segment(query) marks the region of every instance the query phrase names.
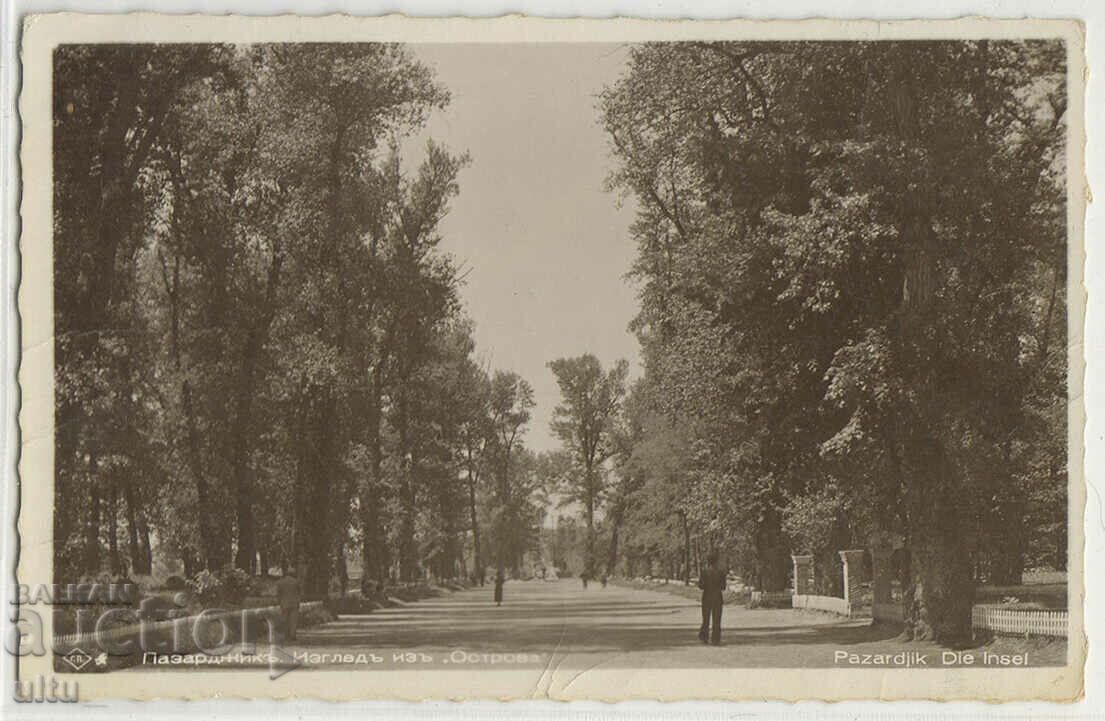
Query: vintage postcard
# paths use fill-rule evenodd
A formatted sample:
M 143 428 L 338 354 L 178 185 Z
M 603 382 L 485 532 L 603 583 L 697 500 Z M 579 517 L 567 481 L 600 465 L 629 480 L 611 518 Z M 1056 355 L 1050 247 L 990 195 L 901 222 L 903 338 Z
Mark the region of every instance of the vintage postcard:
M 22 55 L 21 413 L 17 698 L 627 699 L 876 699 L 1075 700 L 1083 694 L 1083 617 L 1083 32 L 1077 21 L 774 22 L 42 15 L 26 19 Z

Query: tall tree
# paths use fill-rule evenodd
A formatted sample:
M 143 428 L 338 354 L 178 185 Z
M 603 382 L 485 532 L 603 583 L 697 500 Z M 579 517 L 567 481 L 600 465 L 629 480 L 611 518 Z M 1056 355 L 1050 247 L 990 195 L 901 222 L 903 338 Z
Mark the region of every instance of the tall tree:
M 485 370 L 470 360 L 461 371 L 459 409 L 461 416 L 459 430 L 459 444 L 460 464 L 465 476 L 469 529 L 472 535 L 473 559 L 472 574 L 483 585 L 485 578 L 486 561 L 481 543 L 481 531 L 477 506 L 477 499 L 487 477 L 489 454 L 494 439 L 490 413 L 491 381 Z
M 516 507 L 513 499 L 517 496 L 512 490 L 512 466 L 531 418 L 531 411 L 535 404 L 532 386 L 515 372 L 497 371 L 491 379 L 489 404 L 490 414 L 490 426 L 494 445 L 495 469 L 496 478 L 493 517 L 497 540 L 496 547 L 496 562 L 498 573 L 502 576 L 507 562 L 517 551 L 512 547 L 510 529 Z
M 613 438 L 616 420 L 626 389 L 628 363 L 621 359 L 608 371 L 603 370 L 599 361 L 594 355 L 586 354 L 578 357 L 557 359 L 548 364 L 556 378 L 562 398 L 555 410 L 550 428 L 577 464 L 578 472 L 569 480 L 568 495 L 583 503 L 587 532 L 585 571 L 593 576 L 596 570 L 595 545 L 595 512 L 604 489 L 604 462 L 614 454 Z

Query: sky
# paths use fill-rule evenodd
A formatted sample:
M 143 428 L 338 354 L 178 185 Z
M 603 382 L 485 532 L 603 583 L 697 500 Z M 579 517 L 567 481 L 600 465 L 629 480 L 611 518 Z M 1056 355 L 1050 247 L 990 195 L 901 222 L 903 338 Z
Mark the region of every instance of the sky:
M 604 181 L 613 164 L 596 109 L 598 93 L 621 74 L 628 53 L 624 46 L 606 44 L 412 45 L 412 53 L 431 68 L 453 96 L 448 108 L 430 116 L 423 132 L 409 143 L 420 149 L 430 137 L 456 153 L 468 151 L 473 161 L 459 176 L 460 193 L 442 224 L 442 251 L 452 254 L 467 274 L 462 293 L 467 315 L 474 320 L 478 360 L 494 369 L 514 370 L 532 384 L 537 402 L 525 444 L 536 452 L 559 447 L 548 426 L 561 394 L 547 363 L 555 358 L 594 353 L 606 368 L 621 357 L 631 361 L 631 378 L 640 374 L 639 346 L 627 327 L 637 310 L 636 291 L 625 277 L 636 251 L 628 230 L 635 212 L 631 200 L 619 208 L 619 195 L 604 190 Z

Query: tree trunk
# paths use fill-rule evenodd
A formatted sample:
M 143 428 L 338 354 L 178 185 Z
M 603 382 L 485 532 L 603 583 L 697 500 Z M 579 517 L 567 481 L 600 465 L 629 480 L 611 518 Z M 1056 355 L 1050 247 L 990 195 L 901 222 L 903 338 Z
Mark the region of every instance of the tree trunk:
M 236 562 L 237 567 L 252 573 L 255 569 L 256 557 L 256 535 L 252 504 L 252 492 L 249 461 L 250 454 L 253 402 L 257 381 L 256 375 L 259 356 L 267 338 L 271 324 L 275 316 L 277 289 L 279 285 L 283 257 L 279 241 L 274 240 L 273 257 L 268 271 L 265 294 L 265 305 L 261 316 L 250 330 L 245 343 L 237 388 L 234 419 L 232 464 L 237 501 L 238 548 Z
M 594 577 L 595 555 L 594 551 L 595 541 L 594 516 L 595 504 L 595 493 L 592 469 L 588 466 L 585 472 L 587 479 L 586 518 L 586 533 L 584 567 L 585 573 L 590 577 Z
M 144 516 L 139 513 L 138 520 L 138 528 L 141 541 L 143 556 L 143 564 L 141 573 L 147 574 L 151 574 L 154 560 L 149 528 Z
M 238 545 L 235 563 L 237 568 L 253 573 L 255 569 L 256 546 L 255 527 L 252 509 L 253 502 L 249 464 L 249 430 L 252 418 L 256 356 L 260 349 L 255 334 L 251 332 L 247 340 L 238 381 L 236 385 L 234 423 L 231 460 L 233 481 L 235 489 Z
M 498 529 L 496 543 L 497 569 L 497 578 L 504 578 L 505 568 L 506 536 L 507 509 L 509 501 L 509 468 L 511 445 L 506 443 L 504 455 L 502 475 L 499 480 L 498 487 L 499 502 Z
M 184 573 L 187 578 L 191 578 L 192 577 L 201 570 L 194 553 L 189 547 L 183 550 L 181 556 L 181 560 L 184 567 Z
M 1022 581 L 1027 543 L 1025 536 L 1025 500 L 1017 489 L 1007 486 L 1010 497 L 1004 499 L 999 503 L 996 516 L 997 525 L 993 530 L 994 552 L 991 560 L 989 581 L 992 585 L 1007 586 L 1021 585 Z
M 683 580 L 685 585 L 690 585 L 690 560 L 691 556 L 690 545 L 690 529 L 686 513 L 681 512 L 680 515 L 683 532 Z
M 397 427 L 398 435 L 398 452 L 400 464 L 400 498 L 401 506 L 399 532 L 399 548 L 400 576 L 403 581 L 410 582 L 417 580 L 418 572 L 417 551 L 415 545 L 415 494 L 413 461 L 411 454 L 410 434 L 407 399 L 405 393 L 401 393 L 398 405 Z
M 146 574 L 150 572 L 144 568 L 143 550 L 139 545 L 133 482 L 129 478 L 124 487 L 124 497 L 128 542 L 128 552 L 131 568 L 135 574 Z
M 346 595 L 348 590 L 348 569 L 345 556 L 344 547 L 344 540 L 341 533 L 336 536 L 334 552 L 334 572 L 339 582 L 340 595 L 343 599 Z
M 215 543 L 215 532 L 211 525 L 210 518 L 213 508 L 206 476 L 201 456 L 199 430 L 196 426 L 190 385 L 186 379 L 182 385 L 182 401 L 186 424 L 187 459 L 195 483 L 197 494 L 197 511 L 201 549 L 201 563 L 209 570 L 219 569 L 219 555 Z
M 371 593 L 373 581 L 383 581 L 384 567 L 379 545 L 379 500 L 377 492 L 374 488 L 362 489 L 361 502 L 362 536 L 362 568 L 361 589 L 363 594 Z M 366 485 L 373 484 L 373 479 L 369 479 Z
M 905 638 L 951 643 L 959 643 L 970 639 L 974 588 L 970 558 L 959 510 L 963 500 L 957 471 L 947 460 L 940 442 L 927 429 L 928 408 L 937 407 L 935 384 L 924 368 L 917 368 L 911 380 L 917 400 L 915 409 L 903 408 L 901 424 L 911 432 L 899 434 L 905 444 L 900 459 L 908 512 L 908 533 L 911 558 L 911 581 L 905 593 Z M 920 354 L 929 322 L 930 305 L 936 289 L 935 250 L 932 230 L 908 196 L 905 201 L 901 234 L 905 251 L 900 341 L 900 353 L 904 359 Z
M 361 589 L 364 594 L 372 593 L 371 585 L 374 580 L 383 585 L 387 575 L 386 542 L 381 515 L 383 479 L 382 475 L 383 455 L 381 435 L 382 412 L 381 403 L 383 389 L 381 373 L 378 365 L 372 376 L 372 391 L 369 399 L 368 440 L 370 455 L 370 467 L 368 476 L 362 484 L 360 509 L 362 530 L 362 572 Z
M 289 567 L 295 569 L 306 593 L 310 590 L 305 570 L 309 550 L 307 538 L 310 521 L 310 500 L 313 490 L 308 474 L 312 464 L 310 428 L 309 421 L 313 409 L 312 396 L 314 389 L 309 385 L 305 373 L 300 380 L 299 397 L 293 412 L 295 416 L 292 426 L 296 429 L 293 436 L 295 440 L 295 479 L 288 514 L 293 521 L 288 546 L 289 552 L 282 564 L 286 573 Z
M 1007 439 L 1002 445 L 1003 457 L 1000 469 L 995 470 L 1001 483 L 997 484 L 1003 489 L 1003 495 L 998 505 L 996 516 L 997 524 L 995 538 L 996 544 L 990 580 L 992 584 L 1005 586 L 1020 585 L 1022 581 L 1027 545 L 1025 522 L 1027 502 L 1024 491 L 1017 484 L 1012 471 L 1014 462 L 1011 440 Z
M 481 552 L 480 535 L 476 504 L 476 484 L 477 480 L 470 468 L 468 474 L 468 494 L 470 523 L 473 536 L 474 568 L 475 575 L 479 581 L 480 585 L 484 585 L 484 574 L 483 563 L 481 557 Z
M 114 475 L 109 483 L 108 510 L 109 552 L 109 559 L 111 572 L 116 578 L 122 574 L 122 565 L 118 545 L 118 531 L 117 486 Z
M 930 439 L 912 440 L 904 453 L 910 499 L 910 582 L 905 592 L 905 638 L 950 643 L 962 642 L 971 639 L 971 611 L 974 601 L 974 585 L 971 578 L 971 568 L 958 514 L 962 499 L 958 495 L 953 473 L 938 442 Z
M 606 569 L 607 575 L 611 576 L 615 575 L 616 571 L 620 523 L 620 513 L 612 525 L 610 546 L 607 560 Z
M 1054 554 L 1053 565 L 1056 570 L 1066 571 L 1068 563 L 1068 549 L 1069 541 L 1068 536 L 1069 530 L 1066 503 L 1057 507 L 1054 519 L 1056 526 L 1054 541 Z M 1055 482 L 1057 487 L 1064 489 L 1062 499 L 1067 500 L 1066 486 L 1067 480 L 1060 469 L 1052 468 L 1052 474 L 1058 476 Z
M 308 487 L 312 489 L 308 499 L 310 510 L 309 525 L 304 528 L 310 532 L 306 542 L 306 574 L 303 584 L 313 598 L 326 598 L 329 593 L 329 584 L 331 569 L 332 533 L 336 532 L 331 523 L 332 491 L 336 469 L 332 457 L 332 449 L 335 402 L 330 387 L 317 390 L 319 396 L 314 426 L 310 431 L 314 442 L 308 456 L 313 459 L 309 467 L 312 477 L 308 481 Z
M 441 515 L 442 527 L 442 546 L 438 577 L 444 580 L 452 579 L 454 575 L 455 563 L 455 535 L 452 516 L 448 495 L 442 488 L 439 493 L 439 511 Z
M 773 507 L 762 510 L 762 519 L 756 526 L 755 541 L 757 562 L 756 571 L 758 589 L 767 592 L 776 592 L 785 590 L 791 565 L 781 527 L 781 515 Z
M 905 638 L 955 644 L 970 639 L 974 588 L 969 555 L 959 511 L 962 500 L 957 471 L 948 461 L 938 438 L 929 429 L 928 418 L 938 416 L 937 386 L 928 368 L 918 367 L 914 360 L 914 370 L 906 375 L 906 383 L 912 386 L 915 408 L 901 408 L 900 427 L 911 432 L 898 434 L 904 443 L 901 460 L 908 515 L 908 539 L 910 555 L 910 584 L 904 595 Z M 932 303 L 939 285 L 936 238 L 926 205 L 928 198 L 907 169 L 898 190 L 901 196 L 899 239 L 903 257 L 903 275 L 899 335 L 899 354 L 902 359 L 924 358 L 924 350 L 931 342 L 927 333 L 932 324 Z M 898 134 L 905 145 L 913 145 L 918 134 L 916 87 L 914 81 L 916 66 L 905 52 L 898 57 L 889 100 L 898 125 Z
M 54 557 L 53 582 L 65 583 L 67 578 L 74 578 L 83 562 L 83 542 L 75 557 L 65 553 L 66 541 L 74 536 L 83 535 L 86 530 L 81 524 L 81 504 L 67 503 L 66 501 L 85 491 L 82 481 L 82 463 L 77 454 L 79 443 L 81 423 L 81 409 L 77 403 L 64 403 L 59 400 L 56 405 L 55 432 L 55 454 L 56 480 L 54 490 Z M 55 342 L 56 373 L 61 374 L 66 372 L 68 361 L 62 361 L 64 351 Z
M 88 517 L 85 530 L 84 556 L 83 573 L 92 574 L 98 574 L 100 565 L 100 540 L 101 506 L 100 483 L 98 477 L 98 456 L 95 450 L 90 453 L 89 468 L 90 504 Z

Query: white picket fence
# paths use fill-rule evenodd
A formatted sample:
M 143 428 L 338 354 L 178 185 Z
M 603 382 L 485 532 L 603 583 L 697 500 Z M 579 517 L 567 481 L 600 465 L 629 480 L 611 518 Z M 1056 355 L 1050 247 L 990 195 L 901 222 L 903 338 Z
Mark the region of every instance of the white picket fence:
M 1036 635 L 1062 637 L 1068 636 L 1069 622 L 1069 613 L 1064 611 L 1026 610 L 1007 609 L 996 606 L 975 605 L 972 610 L 972 625 L 975 629 L 992 631 L 996 633 L 1023 635 Z
M 1010 609 L 992 605 L 975 605 L 972 610 L 972 627 L 977 630 L 988 630 L 995 633 L 1019 635 L 1037 635 L 1057 637 L 1068 637 L 1069 615 L 1068 611 L 1050 610 L 1022 610 Z M 877 620 L 903 621 L 904 609 L 901 603 L 889 604 L 874 604 L 872 608 L 872 616 Z

